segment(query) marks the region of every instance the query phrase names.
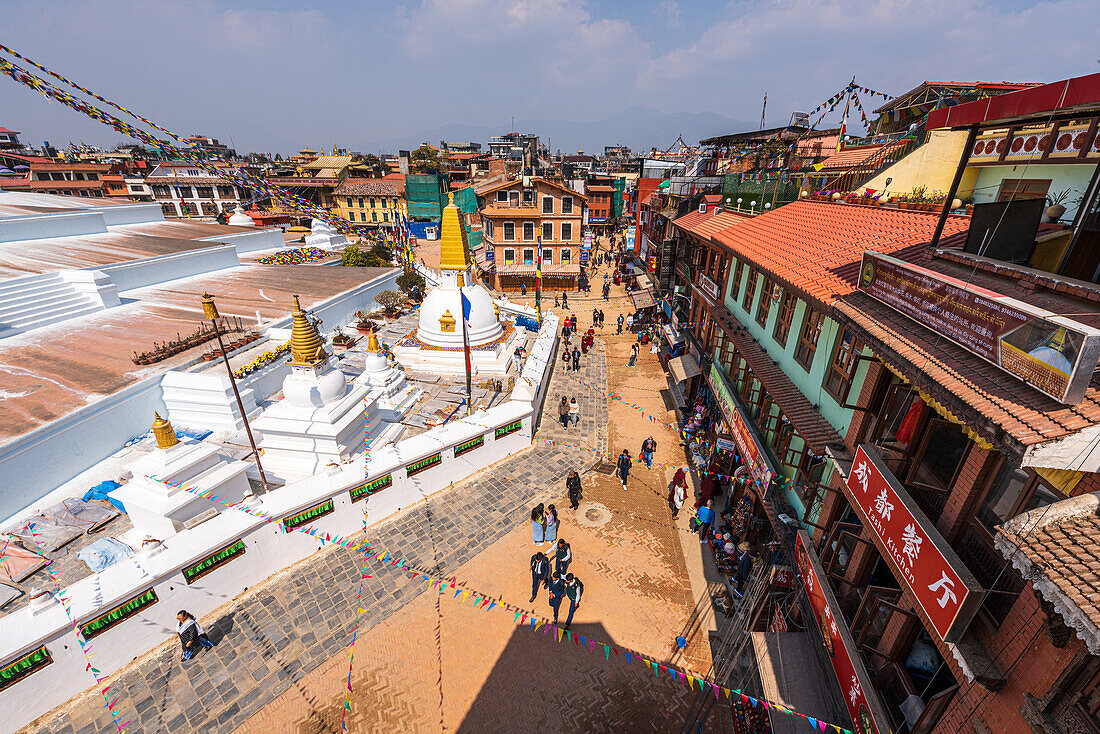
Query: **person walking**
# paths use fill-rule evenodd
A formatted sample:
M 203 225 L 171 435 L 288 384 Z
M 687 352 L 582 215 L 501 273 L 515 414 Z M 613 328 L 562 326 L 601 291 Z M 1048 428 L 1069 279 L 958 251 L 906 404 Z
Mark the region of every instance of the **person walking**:
M 602 290 L 603 299 L 605 302 L 609 301 L 609 296 L 610 288 L 608 282 L 604 282 Z
M 696 532 L 700 535 L 700 543 L 705 545 L 708 541 L 710 527 L 714 518 L 714 514 L 711 501 L 708 501 L 698 508 L 694 523 Z
M 530 565 L 532 576 L 532 594 L 529 601 L 533 603 L 537 597 L 537 592 L 541 586 L 547 585 L 550 575 L 550 567 L 549 560 L 545 554 L 538 550 L 531 558 Z
M 570 503 L 571 509 L 575 510 L 579 508 L 579 503 L 582 498 L 582 491 L 581 482 L 578 474 L 574 469 L 568 476 L 566 482 L 567 493 Z
M 579 424 L 580 418 L 579 404 L 577 402 L 575 397 L 570 399 L 569 410 L 569 419 L 575 427 Z
M 629 332 L 633 330 L 634 322 L 635 320 L 633 314 L 628 314 L 626 317 L 626 328 Z
M 569 405 L 565 396 L 563 396 L 561 401 L 558 406 L 559 420 L 563 427 L 568 427 L 569 417 Z
M 540 503 L 532 510 L 531 514 L 533 541 L 536 546 L 541 544 L 545 541 L 546 523 L 544 504 Z
M 646 464 L 647 468 L 652 468 L 653 454 L 657 447 L 657 443 L 651 434 L 648 438 L 643 441 L 641 448 L 641 458 Z
M 580 370 L 580 350 L 574 346 L 572 354 L 572 368 L 575 372 Z
M 521 282 L 520 286 L 521 288 L 521 296 L 526 296 L 527 288 L 525 282 Z
M 592 323 L 593 327 L 598 327 L 599 323 L 599 315 L 597 309 L 593 308 L 592 313 Z
M 578 320 L 575 313 L 570 316 L 570 327 L 572 332 L 577 332 L 578 326 Z
M 672 511 L 672 519 L 678 519 L 678 514 L 686 499 L 686 478 L 681 467 L 677 472 L 669 486 L 669 495 L 668 500 L 670 508 Z M 681 481 L 677 481 L 679 477 Z
M 619 477 L 621 481 L 623 490 L 626 491 L 628 477 L 631 467 L 631 459 L 628 450 L 624 449 L 618 458 L 617 463 L 616 473 Z
M 617 334 L 622 334 L 624 325 L 624 317 L 621 313 L 617 319 Z
M 550 580 L 547 584 L 549 595 L 549 604 L 554 613 L 554 624 L 558 624 L 558 615 L 561 602 L 565 592 L 565 583 L 560 573 L 556 571 L 552 575 Z
M 737 587 L 736 591 L 738 598 L 742 598 L 746 590 L 748 580 L 755 562 L 751 547 L 748 542 L 742 542 L 737 549 L 742 552 L 737 565 L 736 575 Z
M 560 539 L 556 545 L 556 550 L 554 555 L 555 563 L 554 571 L 564 576 L 572 560 L 571 547 L 564 539 Z
M 190 660 L 200 649 L 213 648 L 214 644 L 210 639 L 191 613 L 185 610 L 180 610 L 177 614 L 177 633 L 180 639 L 182 648 L 182 661 Z
M 635 366 L 639 350 L 638 342 L 634 342 L 631 347 L 631 355 L 628 362 L 628 366 Z
M 568 297 L 566 291 L 562 291 L 562 308 L 567 310 L 568 306 Z
M 546 516 L 546 524 L 545 541 L 551 543 L 555 543 L 557 538 L 559 523 L 558 513 L 554 504 L 550 504 L 547 509 Z
M 554 307 L 559 309 L 560 305 L 560 301 L 559 294 L 555 292 L 554 301 Z
M 569 600 L 569 610 L 565 626 L 565 630 L 570 627 L 575 611 L 579 608 L 584 587 L 582 582 L 571 573 L 565 575 L 565 586 L 564 591 L 566 596 Z
M 601 328 L 605 325 L 605 314 L 603 310 L 599 308 L 598 312 L 599 316 L 599 324 Z
M 564 366 L 564 370 L 567 374 L 570 370 L 571 366 L 571 353 L 569 347 L 568 342 L 565 342 L 565 346 L 562 352 L 562 358 Z

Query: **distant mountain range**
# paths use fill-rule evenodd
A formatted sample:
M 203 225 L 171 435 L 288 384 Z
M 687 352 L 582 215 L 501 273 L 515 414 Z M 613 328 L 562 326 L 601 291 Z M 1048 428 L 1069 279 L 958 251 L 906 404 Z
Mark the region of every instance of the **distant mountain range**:
M 602 154 L 604 146 L 622 144 L 629 146 L 635 153 L 649 150 L 652 146 L 663 149 L 672 145 L 680 134 L 689 145 L 711 136 L 755 129 L 755 125 L 727 118 L 712 112 L 685 112 L 665 113 L 646 107 L 631 107 L 603 120 L 588 122 L 516 119 L 514 130 L 538 135 L 542 144 L 549 142 L 552 152 L 571 154 L 579 150 L 598 155 Z M 424 131 L 413 137 L 390 141 L 387 149 L 414 148 L 424 141 L 438 146 L 441 140 L 485 142 L 490 138 L 511 130 L 511 120 L 506 120 L 497 125 L 448 124 Z

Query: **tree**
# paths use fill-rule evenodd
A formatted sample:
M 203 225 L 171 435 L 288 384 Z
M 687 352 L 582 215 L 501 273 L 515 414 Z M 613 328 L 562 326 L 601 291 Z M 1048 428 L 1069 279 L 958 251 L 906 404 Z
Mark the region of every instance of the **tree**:
M 362 161 L 363 165 L 369 167 L 373 173 L 383 176 L 391 172 L 390 166 L 383 162 L 377 155 L 369 153 L 363 156 Z
M 442 170 L 442 165 L 440 161 L 438 150 L 428 145 L 423 145 L 411 153 L 411 164 L 412 168 L 416 173 L 423 174 L 439 174 Z
M 359 249 L 358 245 L 353 243 L 348 245 L 343 251 L 341 259 L 341 265 L 346 266 L 367 266 L 367 256 Z
M 406 268 L 403 273 L 397 278 L 396 283 L 406 294 L 410 293 L 413 287 L 419 287 L 422 293 L 426 284 L 424 277 L 414 269 L 410 268 Z
M 378 267 L 390 264 L 392 259 L 392 252 L 390 248 L 381 243 L 376 242 L 371 248 L 368 254 L 369 265 Z
M 391 290 L 387 290 L 380 293 L 375 297 L 375 301 L 384 309 L 387 314 L 395 314 L 405 302 L 405 298 L 401 293 Z

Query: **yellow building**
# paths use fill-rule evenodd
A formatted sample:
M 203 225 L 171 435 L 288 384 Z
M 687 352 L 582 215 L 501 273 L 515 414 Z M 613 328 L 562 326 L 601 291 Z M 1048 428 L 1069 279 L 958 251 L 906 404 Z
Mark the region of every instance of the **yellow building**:
M 334 192 L 336 207 L 339 214 L 358 228 L 367 229 L 398 229 L 407 213 L 404 178 L 345 178 Z

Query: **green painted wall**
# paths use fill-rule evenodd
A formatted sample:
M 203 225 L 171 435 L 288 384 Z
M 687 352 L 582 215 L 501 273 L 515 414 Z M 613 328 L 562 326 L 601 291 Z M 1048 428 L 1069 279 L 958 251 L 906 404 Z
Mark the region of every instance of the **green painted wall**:
M 808 306 L 804 300 L 797 301 L 790 331 L 785 348 L 781 346 L 772 338 L 779 309 L 773 301 L 765 327 L 760 326 L 755 318 L 764 280 L 763 274 L 759 275 L 751 307 L 747 313 L 742 307 L 743 289 L 748 277 L 748 268 L 742 271 L 740 287 L 735 289 L 732 276 L 724 297 L 725 306 L 763 347 L 769 355 L 812 404 L 817 404 L 823 417 L 844 437 L 850 424 L 854 411 L 843 407 L 824 389 L 823 383 L 839 333 L 839 325 L 831 318 L 825 318 L 810 371 L 806 371 L 793 357 Z M 848 400 L 854 401 L 862 388 L 868 369 L 868 363 L 864 361 L 857 366 Z M 796 492 L 787 490 L 787 499 L 802 519 L 805 509 Z M 827 483 L 831 470 L 831 463 L 823 478 L 823 483 Z M 740 297 L 735 300 L 730 296 L 736 289 Z M 731 272 L 736 272 L 736 260 L 731 266 Z M 786 475 L 793 479 L 793 470 Z M 871 353 L 865 348 L 861 354 Z M 720 364 L 715 353 L 715 364 Z M 786 467 L 780 464 L 781 469 L 786 471 Z

